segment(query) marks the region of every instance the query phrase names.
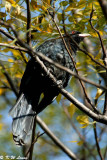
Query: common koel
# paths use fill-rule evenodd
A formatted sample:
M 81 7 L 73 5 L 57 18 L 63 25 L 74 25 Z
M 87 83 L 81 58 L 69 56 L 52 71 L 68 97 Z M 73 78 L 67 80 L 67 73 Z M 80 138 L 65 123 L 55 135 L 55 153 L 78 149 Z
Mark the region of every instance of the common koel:
M 38 64 L 35 60 L 31 58 L 28 63 L 26 67 L 26 69 L 22 78 L 21 82 L 19 95 L 16 103 L 14 107 L 10 110 L 10 114 L 13 118 L 12 129 L 14 141 L 19 145 L 23 145 L 29 143 L 31 140 L 32 132 L 34 121 L 34 116 L 39 113 L 44 109 L 51 103 L 59 93 L 59 92 L 55 84 L 48 78 L 46 74 L 44 74 L 42 70 Z M 62 65 L 69 68 L 69 69 L 73 70 L 74 67 L 71 59 L 65 47 L 64 43 L 61 38 L 58 38 L 46 41 L 42 44 L 36 49 L 36 52 L 41 52 L 41 53 Z M 42 57 L 41 59 L 47 68 L 54 76 L 57 80 L 57 81 L 61 81 L 62 85 L 65 88 L 67 86 L 70 76 L 69 74 L 64 71 L 63 71 L 51 64 L 47 62 L 42 60 Z M 69 36 L 64 36 L 67 46 L 70 51 L 75 62 L 77 47 Z M 79 44 L 84 38 L 85 37 L 89 36 L 89 34 L 80 34 L 82 33 L 76 31 L 71 31 L 70 36 Z M 44 93 L 44 97 L 40 102 L 40 97 L 41 93 Z

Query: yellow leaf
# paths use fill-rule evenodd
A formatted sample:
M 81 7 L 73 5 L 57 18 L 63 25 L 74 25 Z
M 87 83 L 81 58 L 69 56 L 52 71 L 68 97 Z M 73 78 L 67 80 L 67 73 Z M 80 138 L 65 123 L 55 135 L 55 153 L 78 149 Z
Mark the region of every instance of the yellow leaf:
M 98 34 L 95 32 L 89 32 L 89 34 L 90 34 L 94 37 L 98 37 Z M 101 31 L 99 31 L 100 35 L 103 36 L 103 32 Z
M 42 19 L 42 22 L 40 23 L 44 23 L 42 24 L 47 23 L 47 21 L 44 16 Z
M 50 0 L 44 0 L 43 2 L 46 6 L 47 4 L 50 5 Z
M 44 31 L 38 26 L 36 27 L 35 27 L 38 31 L 42 32 L 46 32 Z
M 1 120 L 3 116 L 0 114 L 0 120 Z
M 34 10 L 36 10 L 38 8 L 37 3 L 37 1 L 33 0 L 31 0 L 31 5 Z
M 12 50 L 13 55 L 17 57 L 18 56 L 20 55 L 19 51 L 15 50 Z
M 45 11 L 47 11 L 47 9 L 51 6 L 49 5 L 48 4 L 48 3 L 44 1 L 43 0 L 43 4 L 42 5 L 38 5 L 38 7 Z
M 93 4 L 97 6 L 99 6 L 99 2 L 94 2 Z
M 77 141 L 68 141 L 71 142 L 75 143 L 75 142 L 79 145 L 81 145 L 85 142 L 81 141 L 83 140 L 79 141 L 75 140 Z
M 17 78 L 22 78 L 22 74 L 20 73 L 18 73 L 14 76 Z
M 94 32 L 90 32 L 88 33 L 92 35 L 90 36 L 97 37 L 98 37 L 97 33 L 96 32 L 92 33 Z
M 19 5 L 16 6 L 15 14 L 18 15 L 21 13 L 21 9 Z
M 3 126 L 2 122 L 1 124 L 0 122 L 0 130 L 2 130 Z
M 75 141 L 68 141 L 70 142 L 74 142 L 72 143 L 77 142 L 79 142 L 77 140 Z
M 0 18 L 6 17 L 7 14 L 2 12 L 0 12 Z
M 84 143 L 81 139 L 81 141 L 78 141 L 77 143 L 79 146 L 83 144 Z
M 4 92 L 4 89 L 0 88 L 0 94 L 1 96 Z
M 82 9 L 82 8 L 86 7 L 86 2 L 85 4 L 83 0 L 80 0 L 78 3 L 78 9 Z
M 77 62 L 76 65 L 77 68 L 81 66 L 81 63 L 79 62 Z
M 47 31 L 50 33 L 52 33 L 52 26 L 49 24 L 48 28 L 47 26 Z
M 16 7 L 17 4 L 16 3 L 14 0 L 5 0 L 12 4 L 13 7 Z
M 44 98 L 44 93 L 42 93 L 41 96 L 41 98 Z
M 68 108 L 68 111 L 71 117 L 71 119 L 74 114 L 76 110 L 76 108 L 74 104 L 72 103 L 71 102 Z
M 60 100 L 61 100 L 62 94 L 59 94 L 56 98 L 57 103 L 59 104 Z
M 100 59 L 102 55 L 101 51 L 98 51 L 100 52 L 96 55 L 95 59 Z
M 100 35 L 103 36 L 103 32 L 101 31 L 99 31 Z
M 77 8 L 74 8 L 74 7 L 70 5 L 71 6 L 68 6 L 65 10 L 65 12 L 71 11 Z
M 92 19 L 95 19 L 93 20 L 97 19 L 97 16 L 93 16 Z
M 13 59 L 9 58 L 8 61 L 9 62 L 13 63 L 15 61 Z
M 99 88 L 97 88 L 97 92 L 95 98 L 96 99 L 97 99 L 101 96 L 103 91 Z
M 84 115 L 79 115 L 81 116 L 77 116 L 77 118 L 76 118 L 78 122 L 82 125 L 84 125 L 80 128 L 86 128 L 89 124 L 88 116 Z
M 10 3 L 6 1 L 5 6 L 6 11 L 9 12 L 10 12 L 12 6 L 11 3 Z

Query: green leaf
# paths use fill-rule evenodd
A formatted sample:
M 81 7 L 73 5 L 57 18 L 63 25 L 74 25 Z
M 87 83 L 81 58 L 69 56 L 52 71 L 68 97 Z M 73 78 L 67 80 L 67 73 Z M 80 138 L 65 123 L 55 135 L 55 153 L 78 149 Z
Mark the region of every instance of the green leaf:
M 61 6 L 67 6 L 69 3 L 67 1 L 63 1 L 59 3 Z
M 62 94 L 59 94 L 56 99 L 56 100 L 59 105 L 60 99 L 61 101 Z
M 74 114 L 76 110 L 76 108 L 74 104 L 72 103 L 71 102 L 68 108 L 68 112 L 69 112 L 71 119 Z
M 6 17 L 8 15 L 6 13 L 0 12 L 0 18 Z

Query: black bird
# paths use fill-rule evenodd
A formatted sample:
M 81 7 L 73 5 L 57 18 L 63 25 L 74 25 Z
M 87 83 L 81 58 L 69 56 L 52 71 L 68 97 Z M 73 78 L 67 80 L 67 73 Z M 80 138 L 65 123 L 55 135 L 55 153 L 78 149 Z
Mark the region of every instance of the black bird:
M 32 132 L 34 121 L 34 116 L 39 113 L 51 103 L 59 93 L 59 92 L 55 84 L 45 75 L 40 67 L 36 61 L 32 58 L 31 58 L 28 63 L 25 71 L 21 81 L 20 90 L 18 98 L 16 103 L 14 107 L 10 110 L 10 114 L 13 118 L 12 129 L 14 141 L 19 145 L 23 145 L 29 143 L 31 139 Z M 59 63 L 60 64 L 73 70 L 74 67 L 71 59 L 69 55 L 61 38 L 56 38 L 58 39 L 53 39 L 45 42 L 39 46 L 36 50 L 38 53 L 38 51 L 42 53 L 46 56 Z M 44 63 L 48 70 L 54 75 L 58 82 L 62 81 L 61 82 L 63 87 L 66 87 L 70 77 L 70 75 L 64 71 L 61 70 L 57 68 L 53 65 L 41 59 Z M 76 46 L 71 39 L 66 36 L 64 38 L 66 42 L 69 49 L 71 49 L 71 53 L 75 61 L 76 54 L 77 48 Z M 88 36 L 90 34 L 81 34 L 80 32 L 74 31 L 69 35 L 79 44 L 82 41 L 84 37 Z M 40 102 L 40 95 L 44 92 L 44 96 L 42 100 Z

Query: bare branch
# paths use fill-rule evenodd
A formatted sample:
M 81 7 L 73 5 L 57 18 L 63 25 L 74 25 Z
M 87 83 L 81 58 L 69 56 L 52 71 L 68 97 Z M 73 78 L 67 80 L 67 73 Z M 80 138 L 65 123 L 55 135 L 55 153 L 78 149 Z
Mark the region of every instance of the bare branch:
M 93 127 L 94 133 L 96 144 L 97 150 L 99 155 L 101 159 L 102 160 L 104 160 L 103 156 L 102 158 L 101 150 L 99 145 L 97 133 L 96 128 L 96 123 L 94 123 Z
M 42 128 L 49 136 L 54 142 L 56 144 L 57 144 L 60 149 L 64 151 L 67 155 L 75 160 L 78 160 L 74 154 L 73 155 L 72 151 L 70 151 L 66 146 L 65 148 L 64 144 L 61 144 L 63 143 L 59 141 L 54 134 L 50 131 L 46 125 L 39 117 L 38 115 L 36 119 L 37 122 Z M 11 88 L 15 94 L 16 91 L 16 94 L 17 97 L 18 95 L 17 89 L 15 92 L 15 90 L 12 88 L 15 88 L 13 81 L 12 84 L 14 87 L 11 87 Z M 33 144 L 34 146 L 35 140 L 34 138 Z
M 16 96 L 18 96 L 17 89 L 14 84 L 10 76 L 6 70 L 1 60 L 0 59 L 0 64 L 2 67 L 4 72 L 3 73 L 8 81 L 11 87 L 11 88 L 14 92 Z
M 85 105 L 80 102 L 69 93 L 64 89 L 60 89 L 60 93 L 62 94 L 70 101 L 78 108 L 85 113 L 90 117 L 96 121 L 104 124 L 107 124 L 107 116 L 101 114 L 97 114 L 92 111 L 93 110 L 88 109 Z
M 12 40 L 16 39 L 8 33 L 4 31 L 4 30 L 0 28 L 0 32 L 2 33 L 7 37 Z
M 67 51 L 71 59 L 75 70 L 78 76 L 79 76 L 79 73 L 77 69 L 76 70 L 76 66 L 71 52 L 72 50 L 69 42 L 68 40 L 68 45 L 70 46 L 67 46 L 66 42 L 61 32 L 59 27 L 56 22 L 53 16 L 54 15 L 50 13 L 52 12 L 49 12 L 50 16 L 51 16 L 54 23 L 59 33 L 60 37 L 61 37 Z M 94 110 L 94 111 L 98 113 L 98 111 L 94 106 L 91 101 L 90 98 L 89 98 L 84 85 L 82 81 L 81 80 L 80 78 L 79 81 L 81 85 L 85 96 L 87 101 L 91 106 Z M 70 38 L 72 39 L 71 36 Z
M 31 17 L 30 4 L 30 0 L 26 0 L 27 8 L 27 43 L 30 47 L 31 45 L 31 29 L 30 31 L 31 25 Z M 29 160 L 32 160 L 33 154 L 34 145 L 33 142 L 35 138 L 35 134 L 36 122 L 36 116 L 35 116 L 33 128 L 32 135 L 31 143 L 29 155 L 28 154 Z
M 103 43 L 100 33 L 92 24 L 92 18 L 94 11 L 93 7 L 92 6 L 92 10 L 90 14 L 90 20 L 89 21 L 92 28 L 98 35 L 101 45 L 101 46 L 103 53 L 103 59 L 106 66 L 106 62 L 105 58 L 107 58 L 107 57 Z
M 32 135 L 31 143 L 28 151 L 26 155 L 27 157 L 28 155 L 28 159 L 31 160 L 32 160 L 33 154 L 34 144 L 35 140 L 35 136 L 36 122 L 36 116 L 35 116 L 33 128 Z
M 92 6 L 92 10 L 90 14 L 90 20 L 89 21 L 92 28 L 98 35 L 100 42 L 103 54 L 103 60 L 106 67 L 107 67 L 107 55 L 105 51 L 105 49 L 103 43 L 102 38 L 99 31 L 92 25 L 92 18 L 94 11 L 93 7 Z M 105 94 L 105 100 L 104 107 L 103 114 L 106 114 L 107 112 L 107 91 Z M 106 87 L 107 85 L 107 77 L 105 81 L 106 81 Z M 106 78 L 107 76 L 107 68 L 106 70 Z
M 107 21 L 107 1 L 105 0 L 98 0 L 102 9 L 104 15 Z
M 43 63 L 35 53 L 31 47 L 26 44 L 22 41 L 21 40 L 18 35 L 13 26 L 11 25 L 6 24 L 8 23 L 3 23 L 3 20 L 2 23 L 0 19 L 0 23 L 4 24 L 5 25 L 10 27 L 14 33 L 17 38 L 19 44 L 23 47 L 28 49 L 29 50 L 29 54 L 40 66 L 44 74 L 46 74 L 49 79 L 52 80 L 53 83 L 55 84 L 59 91 L 61 93 L 77 107 L 89 116 L 95 120 L 101 123 L 106 124 L 107 124 L 107 116 L 101 114 L 97 114 L 92 111 L 91 110 L 86 107 L 88 106 L 86 106 L 80 102 L 69 93 L 66 90 L 62 89 L 62 86 L 59 86 L 57 83 L 57 81 L 54 76 L 50 73 L 49 72 L 46 67 Z
M 30 147 L 25 156 L 27 157 L 28 153 L 31 152 L 32 148 L 33 145 L 37 142 L 38 138 L 39 138 L 46 132 L 41 133 L 41 134 L 38 132 L 36 137 Z
M 48 72 L 46 67 L 44 65 L 42 61 L 41 62 L 37 56 L 36 57 L 33 51 L 29 46 L 22 42 L 17 34 L 17 33 L 14 28 L 13 26 L 9 25 L 14 33 L 20 45 L 26 48 L 26 46 L 28 50 L 31 57 L 36 59 L 38 63 L 39 60 L 39 63 L 37 64 L 41 64 L 40 65 L 44 71 L 45 73 L 46 71 L 47 76 L 49 74 L 51 77 L 53 81 L 53 78 L 55 82 L 55 78 L 49 73 Z M 77 155 L 74 155 L 67 147 L 63 147 L 65 146 L 54 136 L 52 132 L 49 132 L 48 128 L 45 127 L 47 126 L 44 127 L 45 124 L 42 122 L 43 123 L 42 128 L 43 126 L 46 132 L 47 130 L 47 134 L 49 134 L 52 139 L 60 148 L 62 150 L 70 157 L 75 160 L 77 160 L 79 159 L 75 156 Z M 40 117 L 39 119 L 38 115 L 36 119 L 39 124 L 40 124 Z M 7 25 L 9 24 L 4 23 Z
M 30 1 L 28 0 L 26 0 L 27 6 L 27 32 L 28 30 L 27 35 L 27 45 L 28 43 L 31 47 L 31 30 L 30 32 L 31 24 L 31 16 L 30 5 Z
M 10 39 L 13 40 L 15 40 L 15 37 L 14 37 L 8 33 L 4 31 L 4 30 L 0 28 L 0 32 Z M 24 55 L 23 54 L 21 50 L 19 50 L 23 59 L 26 64 L 27 64 L 27 62 Z M 16 46 L 17 45 L 17 41 L 15 41 Z
M 49 129 L 43 121 L 37 116 L 36 119 L 41 128 L 42 128 L 46 133 L 53 141 L 59 148 L 62 148 L 60 149 L 64 151 L 63 152 L 67 154 L 68 156 L 74 160 L 79 160 L 75 154 L 70 150 L 61 142 L 60 141 Z
M 76 78 L 80 79 L 85 82 L 90 84 L 98 88 L 100 88 L 104 90 L 107 90 L 107 88 L 104 86 L 98 84 L 90 80 L 85 78 L 80 75 L 79 76 L 72 71 L 68 68 L 63 66 L 56 62 L 55 62 L 51 59 L 46 56 L 40 52 L 35 52 L 34 50 L 34 54 L 38 56 L 44 60 L 45 61 L 49 62 L 49 63 L 54 65 L 58 68 L 64 71 L 65 71 L 70 74 Z M 25 52 L 30 52 L 28 50 L 22 47 L 12 46 L 7 44 L 1 43 L 0 42 L 0 46 L 2 46 L 17 50 Z
M 64 105 L 63 109 L 64 107 L 64 111 L 67 116 L 68 120 L 69 120 L 72 127 L 76 132 L 79 138 L 83 141 L 85 148 L 86 149 L 90 152 L 88 153 L 93 156 L 94 159 L 95 157 L 92 152 L 92 150 L 90 150 L 89 146 L 86 144 L 84 136 L 81 135 L 81 134 L 73 122 L 68 111 L 66 107 Z

